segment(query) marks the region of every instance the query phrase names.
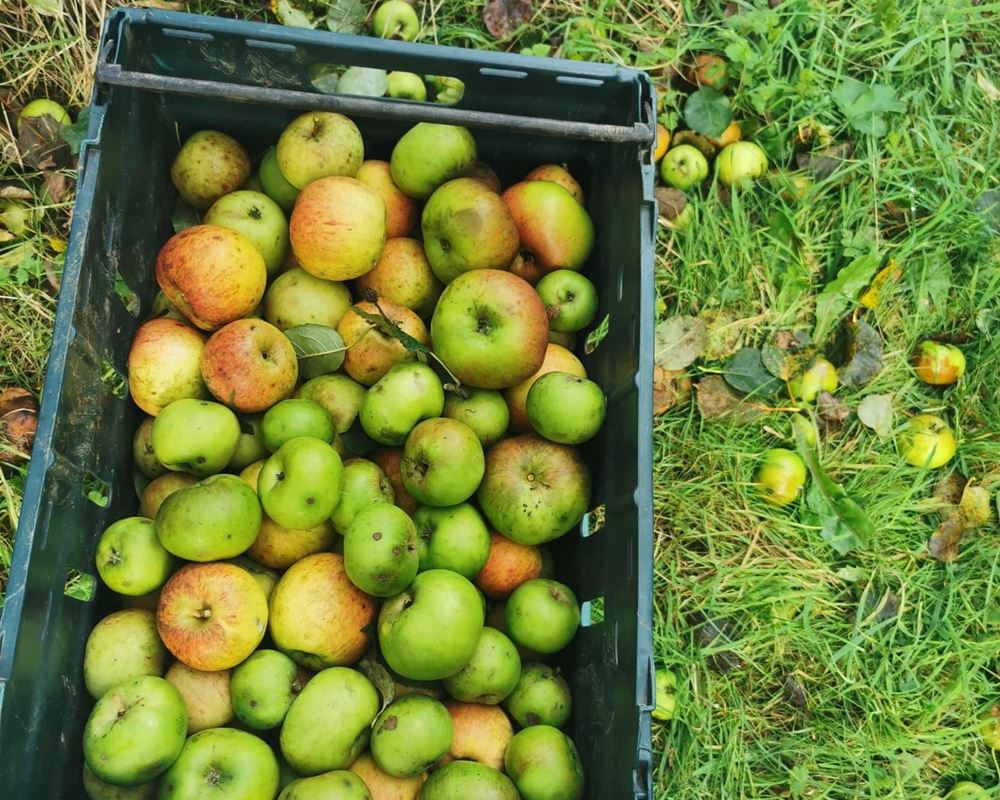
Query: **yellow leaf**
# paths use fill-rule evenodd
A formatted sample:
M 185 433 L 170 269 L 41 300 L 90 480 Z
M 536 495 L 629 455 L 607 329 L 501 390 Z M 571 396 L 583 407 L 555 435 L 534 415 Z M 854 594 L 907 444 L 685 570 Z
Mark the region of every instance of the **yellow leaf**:
M 861 305 L 872 310 L 880 305 L 883 292 L 898 280 L 902 276 L 902 271 L 895 259 L 889 259 L 886 265 L 878 272 L 865 292 L 860 299 Z
M 970 484 L 965 487 L 959 503 L 959 511 L 966 530 L 983 525 L 990 521 L 991 511 L 989 492 L 981 486 L 974 486 Z
M 51 236 L 46 236 L 47 242 L 52 251 L 56 253 L 63 253 L 67 248 L 67 243 L 65 239 L 61 237 Z
M 1000 101 L 1000 91 L 986 75 L 981 71 L 977 71 L 976 76 L 976 83 L 986 96 L 990 102 L 995 102 Z

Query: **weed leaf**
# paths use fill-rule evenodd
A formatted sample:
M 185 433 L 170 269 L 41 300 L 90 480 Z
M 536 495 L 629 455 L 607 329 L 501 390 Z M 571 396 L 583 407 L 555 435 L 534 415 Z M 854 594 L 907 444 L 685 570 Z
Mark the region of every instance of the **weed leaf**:
M 893 420 L 892 394 L 871 394 L 862 399 L 857 408 L 858 419 L 867 427 L 875 431 L 878 436 L 883 439 L 887 438 L 891 432 Z
M 895 89 L 890 85 L 875 83 L 868 85 L 854 79 L 848 78 L 835 87 L 832 93 L 832 97 L 846 118 L 850 126 L 861 133 L 866 133 L 878 138 L 886 135 L 888 127 L 884 114 L 906 111 L 906 105 L 896 97 Z
M 846 347 L 847 359 L 838 369 L 838 380 L 844 385 L 851 388 L 865 385 L 876 376 L 883 366 L 883 343 L 880 335 L 873 327 L 862 319 L 846 323 Z
M 674 316 L 659 323 L 655 329 L 654 361 L 658 367 L 668 370 L 682 370 L 695 361 L 704 351 L 706 344 L 707 328 L 704 321 L 698 318 L 689 316 Z
M 737 351 L 725 366 L 723 374 L 727 383 L 734 388 L 746 394 L 754 394 L 767 397 L 776 395 L 782 386 L 782 382 L 771 374 L 765 367 L 762 360 L 761 351 L 756 348 L 745 347 Z
M 684 107 L 684 119 L 690 128 L 709 137 L 715 138 L 720 136 L 732 121 L 732 112 L 728 97 L 713 88 L 707 86 L 703 86 L 690 95 Z
M 816 325 L 813 336 L 814 341 L 821 343 L 832 327 L 847 311 L 862 291 L 870 284 L 879 266 L 879 258 L 876 253 L 870 252 L 856 258 L 851 262 L 839 270 L 835 278 L 828 282 L 817 298 L 816 309 Z

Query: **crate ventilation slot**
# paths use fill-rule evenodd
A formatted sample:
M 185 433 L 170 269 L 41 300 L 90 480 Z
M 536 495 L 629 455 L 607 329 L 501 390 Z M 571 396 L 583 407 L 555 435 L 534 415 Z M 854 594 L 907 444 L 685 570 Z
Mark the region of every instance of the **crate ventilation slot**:
M 581 627 L 592 627 L 602 623 L 605 617 L 604 596 L 600 596 L 591 600 L 585 601 L 581 604 Z
M 588 87 L 601 87 L 604 83 L 604 79 L 587 78 L 575 76 L 560 75 L 556 77 L 556 82 L 567 85 L 572 85 Z
M 595 534 L 603 528 L 605 523 L 605 505 L 601 504 L 585 514 L 581 522 L 581 535 L 584 539 Z
M 124 399 L 127 394 L 127 380 L 124 374 L 117 369 L 108 358 L 104 357 L 102 361 L 101 381 L 110 392 L 120 399 Z
M 257 49 L 293 53 L 297 52 L 297 47 L 292 44 L 284 42 L 277 42 L 255 39 L 246 39 L 245 42 L 248 47 Z
M 521 79 L 528 77 L 528 72 L 520 70 L 513 70 L 489 67 L 481 67 L 479 71 L 482 76 Z
M 163 28 L 162 33 L 166 36 L 174 38 L 208 42 L 214 41 L 215 37 L 211 34 L 206 32 L 194 31 L 170 28 Z

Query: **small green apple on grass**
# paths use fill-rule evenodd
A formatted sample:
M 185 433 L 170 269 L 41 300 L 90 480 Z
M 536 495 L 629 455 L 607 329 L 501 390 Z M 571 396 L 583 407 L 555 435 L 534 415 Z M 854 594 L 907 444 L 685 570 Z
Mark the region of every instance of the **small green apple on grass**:
M 248 727 L 257 730 L 265 730 L 277 727 L 282 723 L 293 701 L 302 688 L 297 665 L 287 656 L 275 650 L 266 649 L 257 651 L 232 671 L 230 689 L 235 717 Z
M 551 441 L 564 444 L 579 444 L 589 440 L 598 432 L 605 418 L 606 402 L 603 392 L 598 384 L 585 378 L 561 372 L 549 372 L 536 380 L 528 391 L 526 409 L 529 421 L 536 432 Z
M 263 444 L 269 452 L 274 453 L 286 442 L 298 437 L 309 437 L 332 443 L 336 432 L 334 423 L 328 412 L 321 405 L 311 400 L 298 398 L 284 400 L 274 405 L 264 414 L 261 427 Z
M 371 738 L 371 752 L 374 760 L 380 769 L 395 777 L 404 778 L 416 776 L 426 771 L 448 752 L 452 742 L 453 730 L 452 718 L 443 704 L 436 700 L 421 694 L 411 694 L 393 701 L 380 713 L 373 726 Z
M 660 173 L 664 182 L 680 190 L 685 191 L 701 183 L 708 176 L 708 163 L 704 155 L 692 145 L 683 144 L 669 150 L 662 160 L 660 166 Z
M 943 800 L 990 800 L 990 794 L 978 784 L 968 781 L 961 781 L 953 786 L 949 792 Z
M 838 378 L 836 369 L 832 363 L 819 355 L 805 372 L 789 381 L 788 386 L 789 392 L 792 398 L 808 403 L 814 402 L 821 392 L 833 393 L 836 389 L 838 384 Z
M 276 148 L 271 146 L 262 158 L 258 173 L 258 178 L 264 193 L 268 196 L 285 212 L 289 213 L 294 206 L 299 190 L 287 180 L 281 172 L 277 162 Z
M 356 515 L 344 538 L 344 566 L 350 580 L 364 592 L 377 597 L 386 597 L 397 594 L 411 584 L 417 573 L 419 562 L 416 527 L 408 515 L 395 505 L 381 503 L 366 507 Z
M 479 512 L 469 502 L 449 507 L 420 506 L 413 514 L 413 521 L 416 526 L 419 546 L 420 571 L 431 569 L 448 569 L 458 573 L 471 580 L 483 569 L 489 556 L 491 541 L 489 531 Z
M 568 586 L 553 580 L 540 578 L 527 581 L 514 590 L 506 605 L 506 625 L 508 634 L 516 644 L 544 654 L 554 653 L 564 648 L 574 637 L 580 622 L 580 607 L 576 597 Z
M 393 71 L 388 74 L 387 79 L 388 83 L 387 96 L 391 98 L 419 101 L 425 101 L 427 97 L 427 88 L 422 78 L 418 75 L 413 73 L 400 71 Z
M 910 466 L 932 469 L 938 468 L 949 462 L 956 452 L 957 444 L 953 433 L 945 421 L 938 416 L 927 414 L 922 414 L 913 417 L 908 421 L 898 440 L 899 453 Z
M 24 106 L 19 115 L 19 119 L 26 119 L 47 116 L 54 120 L 60 126 L 64 126 L 72 124 L 72 120 L 63 106 L 56 102 L 45 98 L 38 98 L 31 101 Z
M 747 141 L 736 141 L 723 148 L 716 158 L 715 166 L 719 180 L 726 186 L 746 187 L 753 183 L 753 181 L 765 174 L 768 168 L 768 160 L 766 154 L 757 144 Z
M 270 746 L 256 735 L 233 728 L 209 728 L 193 735 L 186 741 L 179 756 L 162 777 L 160 783 L 159 800 L 202 800 L 213 795 L 222 798 L 272 798 L 278 793 L 279 771 L 276 757 Z
M 782 448 L 772 448 L 764 452 L 754 480 L 760 488 L 763 499 L 774 506 L 784 506 L 794 501 L 799 494 L 806 481 L 806 468 L 800 456 L 795 452 Z
M 385 39 L 396 39 L 406 41 L 415 41 L 420 32 L 420 23 L 418 15 L 412 5 L 402 0 L 387 0 L 378 7 L 373 18 L 372 29 L 375 36 Z
M 114 523 L 103 531 L 97 545 L 95 559 L 99 575 L 106 585 L 117 593 L 130 596 L 144 595 L 158 588 L 167 580 L 175 565 L 174 559 L 158 540 L 153 520 L 142 517 L 127 517 Z
M 222 471 L 230 461 L 238 443 L 241 432 L 238 419 L 230 409 L 220 403 L 184 397 L 166 406 L 155 419 L 152 428 L 151 438 L 155 455 L 158 461 L 171 470 L 189 472 L 198 477 L 206 477 Z
M 315 527 L 329 518 L 340 499 L 343 467 L 340 455 L 328 442 L 312 437 L 297 437 L 286 442 L 266 460 L 258 476 L 258 493 L 264 510 L 275 522 L 287 528 L 306 529 Z
M 536 286 L 537 291 L 546 307 L 550 325 L 550 330 L 565 333 L 572 333 L 583 329 L 592 322 L 597 312 L 598 300 L 596 289 L 591 281 L 583 275 L 572 270 L 557 270 L 543 276 Z

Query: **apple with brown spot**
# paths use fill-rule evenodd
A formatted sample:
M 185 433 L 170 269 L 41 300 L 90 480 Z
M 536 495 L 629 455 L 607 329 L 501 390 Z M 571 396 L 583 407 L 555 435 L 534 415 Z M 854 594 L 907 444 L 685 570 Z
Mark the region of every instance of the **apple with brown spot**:
M 292 394 L 298 375 L 298 363 L 293 346 L 280 330 L 263 320 L 250 318 L 232 322 L 213 334 L 206 345 L 202 358 L 201 370 L 205 383 L 216 398 L 238 411 L 246 413 L 259 413 Z

